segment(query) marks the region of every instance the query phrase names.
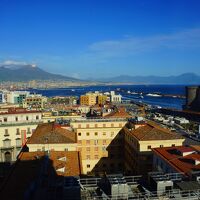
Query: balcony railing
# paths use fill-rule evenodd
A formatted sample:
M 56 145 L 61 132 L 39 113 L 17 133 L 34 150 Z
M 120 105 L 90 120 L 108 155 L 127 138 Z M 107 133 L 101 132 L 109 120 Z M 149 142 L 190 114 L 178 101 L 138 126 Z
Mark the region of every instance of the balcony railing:
M 11 122 L 0 122 L 0 126 L 2 127 L 6 126 L 4 127 L 9 126 L 18 126 L 22 125 L 37 124 L 42 123 L 42 120 L 33 120 L 29 121 L 31 120 L 27 121 L 25 119 L 25 121 Z

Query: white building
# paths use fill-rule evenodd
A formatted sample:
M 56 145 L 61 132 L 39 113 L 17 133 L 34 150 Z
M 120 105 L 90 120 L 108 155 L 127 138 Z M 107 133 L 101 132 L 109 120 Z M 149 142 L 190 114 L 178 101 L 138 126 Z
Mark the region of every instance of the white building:
M 38 111 L 27 111 L 23 109 L 11 109 L 6 112 L 0 112 L 0 162 L 11 161 L 15 161 L 18 154 L 23 146 L 36 128 L 38 124 L 42 121 L 42 113 Z
M 115 91 L 111 91 L 110 94 L 110 101 L 113 103 L 121 103 L 122 96 L 119 94 L 120 95 L 115 94 Z
M 5 94 L 6 96 L 7 103 L 16 104 L 22 104 L 23 100 L 28 96 L 30 95 L 30 92 L 26 91 L 12 91 L 8 92 Z

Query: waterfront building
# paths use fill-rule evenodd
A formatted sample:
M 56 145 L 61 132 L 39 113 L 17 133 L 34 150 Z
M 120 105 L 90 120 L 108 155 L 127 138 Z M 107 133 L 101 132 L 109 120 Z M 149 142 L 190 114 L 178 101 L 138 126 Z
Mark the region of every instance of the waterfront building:
M 111 91 L 110 94 L 110 101 L 115 104 L 117 103 L 121 103 L 122 96 L 119 94 L 120 95 L 115 94 L 115 91 Z
M 125 167 L 126 173 L 131 174 L 139 174 L 146 175 L 148 171 L 152 171 L 153 157 L 152 148 L 161 147 L 165 147 L 178 146 L 182 145 L 185 139 L 183 137 L 176 133 L 170 131 L 161 127 L 154 123 L 148 122 L 141 122 L 133 123 L 131 122 L 128 124 L 123 129 L 125 140 L 125 151 L 124 149 L 125 157 Z
M 166 173 L 181 173 L 186 177 L 191 180 L 194 180 L 199 181 L 200 179 L 200 147 L 199 145 L 197 146 L 177 146 L 160 148 L 156 148 L 152 149 L 153 153 L 153 166 L 154 170 L 155 170 Z
M 86 105 L 91 106 L 96 104 L 96 98 L 97 98 L 96 94 L 88 93 L 85 95 L 81 95 L 80 98 L 80 105 Z
M 7 104 L 8 103 L 14 104 L 18 104 L 22 105 L 23 101 L 26 97 L 30 95 L 30 92 L 26 91 L 10 91 L 6 93 Z
M 38 111 L 29 111 L 22 109 L 18 109 L 14 108 L 16 109 L 8 109 L 6 112 L 5 110 L 0 112 L 0 162 L 6 162 L 15 161 L 18 154 L 23 146 L 36 128 L 39 123 L 41 123 L 42 119 L 42 113 Z

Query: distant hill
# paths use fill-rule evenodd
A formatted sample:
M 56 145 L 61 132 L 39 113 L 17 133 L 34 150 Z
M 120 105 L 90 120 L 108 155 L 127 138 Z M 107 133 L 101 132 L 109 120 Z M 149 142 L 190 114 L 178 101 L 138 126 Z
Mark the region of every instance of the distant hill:
M 82 81 L 71 77 L 70 77 L 54 74 L 47 72 L 34 65 L 2 65 L 4 66 L 0 66 L 0 81 L 21 81 L 40 80 L 58 80 L 69 81 L 80 82 Z
M 98 79 L 98 81 L 107 82 L 113 82 L 113 83 L 117 82 L 124 83 L 143 84 L 200 84 L 200 76 L 195 74 L 196 73 L 186 73 L 176 76 L 167 76 L 163 77 L 159 76 L 135 76 L 123 75 L 115 77 L 108 78 L 104 78 Z

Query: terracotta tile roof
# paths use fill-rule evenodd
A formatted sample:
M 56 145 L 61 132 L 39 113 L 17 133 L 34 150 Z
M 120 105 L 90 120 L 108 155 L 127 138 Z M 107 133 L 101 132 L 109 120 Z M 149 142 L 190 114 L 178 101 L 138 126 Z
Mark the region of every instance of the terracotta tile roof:
M 29 187 L 30 191 L 30 187 L 34 182 L 38 184 L 38 179 L 43 179 L 47 181 L 49 185 L 53 185 L 58 178 L 62 178 L 65 176 L 78 176 L 81 174 L 82 166 L 80 162 L 80 157 L 79 152 L 61 151 L 51 151 L 49 156 L 45 156 L 45 152 L 24 152 L 19 155 L 19 158 L 12 168 L 12 170 L 0 189 L 1 196 L 1 200 L 14 199 L 12 200 L 24 199 L 25 191 L 26 193 Z M 64 172 L 59 172 L 59 169 L 64 167 Z M 36 188 L 40 190 L 40 185 L 36 185 Z M 42 169 L 45 170 L 46 171 L 42 171 Z
M 167 129 L 162 128 L 157 125 L 153 125 L 148 123 L 134 130 L 128 130 L 127 128 L 123 128 L 126 130 L 124 131 L 128 131 L 135 137 L 139 140 L 145 141 L 152 140 L 165 140 L 180 139 L 184 139 L 184 137 L 183 137 L 177 133 L 172 132 Z
M 124 107 L 119 107 L 121 108 L 117 108 L 116 110 L 109 114 L 104 117 L 105 118 L 129 118 L 133 117 L 126 112 Z
M 192 146 L 190 147 L 181 146 L 177 147 L 168 147 L 158 148 L 152 149 L 152 151 L 170 165 L 171 165 L 173 169 L 174 169 L 178 172 L 181 172 L 187 175 L 190 175 L 192 171 L 200 171 L 200 163 L 199 164 L 198 162 L 200 162 L 200 155 Z M 189 153 L 184 156 L 181 152 L 185 152 Z M 195 164 L 196 161 L 198 161 L 197 163 Z
M 42 124 L 39 124 L 38 126 L 28 141 L 27 144 L 45 144 L 50 143 L 48 144 L 65 143 L 75 143 L 76 141 L 76 136 L 75 132 L 70 131 L 63 128 L 53 123 L 46 123 Z

